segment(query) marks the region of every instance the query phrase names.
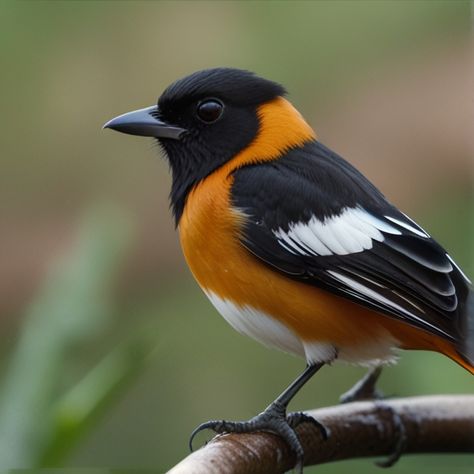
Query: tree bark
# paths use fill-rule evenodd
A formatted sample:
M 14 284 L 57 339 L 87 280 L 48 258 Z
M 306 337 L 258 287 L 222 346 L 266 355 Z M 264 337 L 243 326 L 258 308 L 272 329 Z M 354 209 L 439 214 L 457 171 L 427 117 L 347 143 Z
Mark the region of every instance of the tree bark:
M 377 401 L 356 402 L 309 411 L 309 414 L 327 427 L 329 434 L 328 440 L 323 440 L 319 429 L 307 422 L 296 429 L 305 450 L 305 466 L 346 459 L 391 455 L 395 451 L 401 435 L 404 434 L 403 453 L 474 453 L 474 396 L 462 395 L 441 395 Z M 295 457 L 281 438 L 270 433 L 259 432 L 246 434 L 228 434 L 217 436 L 202 448 L 188 456 L 167 473 L 169 474 L 274 474 L 286 472 L 294 467 Z

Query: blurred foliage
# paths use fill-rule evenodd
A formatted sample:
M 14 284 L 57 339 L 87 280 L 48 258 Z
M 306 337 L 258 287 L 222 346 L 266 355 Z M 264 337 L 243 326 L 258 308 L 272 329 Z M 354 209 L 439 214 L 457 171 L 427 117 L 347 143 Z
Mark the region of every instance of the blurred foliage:
M 303 114 L 320 122 L 359 90 L 374 86 L 382 69 L 389 76 L 463 42 L 470 30 L 469 1 L 413 1 L 408 2 L 376 1 L 135 2 L 32 1 L 0 2 L 0 41 L 1 73 L 0 210 L 0 293 L 2 308 L 2 353 L 11 348 L 11 354 L 2 361 L 0 412 L 0 467 L 69 467 L 79 473 L 82 467 L 148 468 L 161 472 L 187 454 L 188 433 L 199 423 L 210 418 L 248 419 L 268 404 L 301 370 L 303 361 L 267 349 L 233 331 L 216 313 L 185 269 L 166 204 L 169 181 L 166 165 L 153 159 L 148 141 L 101 132 L 102 123 L 118 113 L 150 104 L 170 81 L 199 68 L 226 65 L 246 68 L 285 84 Z M 466 188 L 468 170 L 462 169 L 435 195 L 425 183 L 440 163 L 433 160 L 431 169 L 422 169 L 417 182 L 427 197 L 424 203 L 412 203 L 418 220 L 451 251 L 470 276 L 474 274 L 471 189 Z M 448 359 L 429 353 L 404 353 L 399 366 L 387 369 L 380 382 L 386 394 L 403 395 L 473 391 L 473 379 Z M 335 403 L 340 395 L 363 374 L 363 369 L 338 364 L 319 373 L 299 395 L 291 408 L 309 408 Z M 72 253 L 64 258 L 36 292 L 42 269 L 65 247 L 70 247 L 70 235 L 82 213 L 105 197 L 134 214 L 140 223 L 134 243 L 128 248 L 129 224 L 109 210 L 87 219 Z M 392 473 L 472 473 L 472 458 L 460 456 L 420 456 L 403 458 Z M 307 469 L 308 473 L 380 472 L 368 461 L 353 461 Z M 143 365 L 159 336 L 159 355 Z M 405 182 L 399 180 L 399 196 L 412 195 Z M 457 155 L 442 157 L 455 169 Z M 385 165 L 389 170 L 400 165 L 396 157 Z M 26 306 L 25 317 L 14 317 Z M 370 132 L 360 140 L 371 141 Z M 430 137 L 435 144 L 443 136 Z
M 63 396 L 58 393 L 63 377 L 69 370 L 72 350 L 95 339 L 101 334 L 113 311 L 110 295 L 110 285 L 118 269 L 118 264 L 123 258 L 129 233 L 123 217 L 108 209 L 91 214 L 84 222 L 74 251 L 55 265 L 36 299 L 27 312 L 21 334 L 2 384 L 0 410 L 0 468 L 38 466 L 57 462 L 98 415 L 102 406 L 107 405 L 126 380 L 136 373 L 143 361 L 148 345 L 143 337 L 118 348 L 74 386 Z

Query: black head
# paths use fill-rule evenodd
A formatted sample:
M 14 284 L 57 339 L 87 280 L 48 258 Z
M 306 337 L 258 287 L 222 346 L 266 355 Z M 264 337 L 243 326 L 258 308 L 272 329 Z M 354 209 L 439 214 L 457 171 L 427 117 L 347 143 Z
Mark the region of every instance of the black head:
M 284 88 L 277 83 L 261 78 L 250 72 L 231 68 L 216 68 L 196 72 L 175 82 L 166 89 L 158 100 L 158 105 L 123 115 L 108 122 L 104 127 L 137 135 L 152 136 L 158 139 L 167 156 L 172 170 L 173 182 L 170 198 L 177 223 L 182 213 L 187 195 L 194 185 L 225 163 L 249 144 L 257 136 L 259 121 L 257 110 L 258 106 L 285 94 Z

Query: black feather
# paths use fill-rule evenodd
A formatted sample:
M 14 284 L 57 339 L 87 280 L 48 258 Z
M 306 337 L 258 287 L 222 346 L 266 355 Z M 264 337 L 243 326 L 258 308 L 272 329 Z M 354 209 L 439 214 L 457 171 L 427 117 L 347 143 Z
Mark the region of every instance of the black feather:
M 176 106 L 179 102 L 198 99 L 206 97 L 219 97 L 227 102 L 242 106 L 257 105 L 271 100 L 278 96 L 282 96 L 286 94 L 284 87 L 277 83 L 260 77 L 249 71 L 239 69 L 222 67 L 198 71 L 174 82 L 163 93 L 158 102 L 160 109 L 166 109 L 169 105 Z

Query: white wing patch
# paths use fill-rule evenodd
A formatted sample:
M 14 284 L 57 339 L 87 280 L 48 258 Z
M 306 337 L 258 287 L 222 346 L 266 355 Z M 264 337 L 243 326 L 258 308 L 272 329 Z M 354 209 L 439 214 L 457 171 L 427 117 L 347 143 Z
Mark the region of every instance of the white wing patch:
M 419 226 L 412 220 L 407 216 L 404 214 L 405 217 L 413 223 L 413 225 L 412 225 L 390 216 L 383 216 L 387 219 L 391 221 L 399 226 L 404 228 L 410 231 L 415 234 L 424 238 L 430 238 L 430 235 L 427 233 Z
M 341 214 L 325 219 L 321 221 L 314 216 L 306 223 L 299 222 L 290 224 L 287 233 L 281 228 L 273 232 L 277 238 L 280 245 L 290 252 L 296 255 L 320 256 L 339 255 L 345 255 L 359 252 L 372 248 L 374 240 L 381 242 L 384 238 L 382 232 L 401 236 L 402 232 L 390 224 L 369 213 L 361 207 L 354 208 L 345 208 Z
M 382 303 L 391 307 L 409 316 L 413 315 L 401 306 L 393 302 L 387 298 L 373 290 L 350 278 L 336 271 L 328 270 L 327 272 L 336 279 L 342 283 L 343 283 L 358 293 L 376 301 Z
M 449 335 L 436 326 L 431 324 L 424 319 L 407 310 L 401 306 L 382 295 L 347 276 L 335 271 L 330 270 L 326 271 L 337 280 L 358 293 L 398 311 L 411 319 L 417 320 L 431 327 L 437 331 L 446 334 L 449 338 Z

